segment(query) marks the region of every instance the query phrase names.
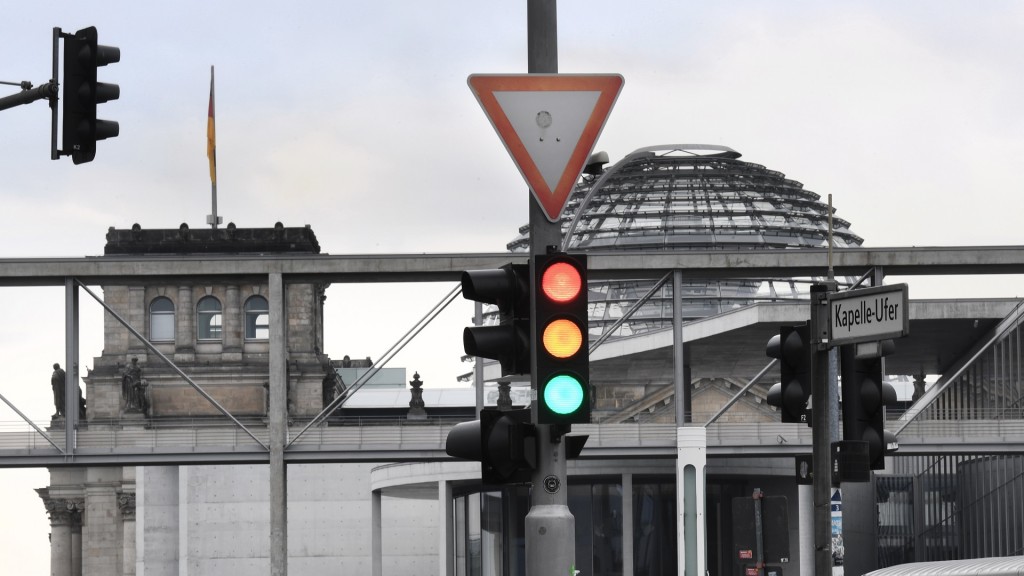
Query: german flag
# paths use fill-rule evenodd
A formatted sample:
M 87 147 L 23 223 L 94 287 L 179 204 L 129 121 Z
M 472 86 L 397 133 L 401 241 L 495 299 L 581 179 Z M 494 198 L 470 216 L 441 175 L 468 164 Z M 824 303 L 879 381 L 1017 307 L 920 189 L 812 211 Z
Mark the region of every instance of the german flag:
M 214 79 L 214 69 L 211 65 L 211 79 L 209 103 L 207 134 L 207 153 L 209 161 L 210 175 L 212 184 L 216 187 L 216 151 L 215 128 Z

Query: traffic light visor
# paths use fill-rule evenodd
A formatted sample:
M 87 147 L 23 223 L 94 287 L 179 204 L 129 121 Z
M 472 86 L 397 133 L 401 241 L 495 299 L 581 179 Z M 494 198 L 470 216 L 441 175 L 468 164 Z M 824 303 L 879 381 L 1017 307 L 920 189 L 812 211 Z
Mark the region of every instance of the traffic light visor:
M 542 337 L 544 350 L 556 358 L 568 358 L 576 354 L 580 349 L 583 343 L 583 337 L 580 327 L 573 321 L 566 319 L 557 319 L 547 325 L 544 329 Z
M 582 277 L 580 271 L 571 264 L 564 262 L 555 262 L 544 270 L 541 279 L 541 289 L 543 294 L 552 301 L 560 303 L 570 302 L 578 296 L 582 289 Z
M 560 415 L 568 415 L 578 410 L 583 405 L 584 395 L 583 385 L 576 377 L 566 374 L 562 374 L 550 379 L 544 389 L 544 404 L 554 413 Z

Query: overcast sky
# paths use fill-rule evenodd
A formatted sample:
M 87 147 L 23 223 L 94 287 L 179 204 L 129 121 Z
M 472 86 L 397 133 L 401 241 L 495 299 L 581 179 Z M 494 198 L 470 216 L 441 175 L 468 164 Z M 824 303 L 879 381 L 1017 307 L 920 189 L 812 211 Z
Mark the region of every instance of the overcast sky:
M 441 2 L 204 2 L 142 3 L 38 1 L 8 6 L 0 23 L 0 80 L 44 83 L 51 75 L 51 30 L 97 26 L 101 43 L 120 47 L 122 61 L 101 71 L 101 79 L 121 85 L 121 99 L 101 106 L 100 117 L 119 121 L 121 136 L 100 143 L 94 163 L 49 160 L 49 109 L 41 102 L 0 112 L 0 257 L 100 255 L 107 227 L 201 228 L 211 207 L 205 136 L 211 65 L 216 65 L 219 214 L 240 227 L 312 226 L 325 253 L 501 252 L 527 218 L 527 188 L 465 83 L 471 73 L 526 73 L 526 2 L 445 1 Z M 869 247 L 1022 244 L 1024 89 L 1024 4 L 1017 2 L 722 2 L 561 0 L 559 7 L 559 69 L 565 73 L 620 73 L 626 83 L 597 146 L 615 161 L 636 148 L 660 143 L 724 144 L 826 196 Z M 0 393 L 44 425 L 52 408 L 48 382 L 51 364 L 63 357 L 62 290 L 1 289 Z M 327 301 L 329 355 L 377 358 L 452 286 L 402 285 L 393 287 L 332 287 Z M 41 503 L 29 489 L 48 484 L 45 470 L 0 470 L 0 564 L 27 574 L 48 574 L 48 525 Z M 392 363 L 422 372 L 427 385 L 447 384 L 470 365 L 458 364 L 460 330 L 472 312 L 462 303 Z M 955 283 L 965 297 L 1024 295 L 1020 279 L 995 278 Z M 98 307 L 83 293 L 82 362 L 88 367 L 101 348 Z M 949 295 L 934 282 L 911 283 L 911 297 Z M 19 420 L 6 406 L 0 406 L 0 427 Z M 0 96 L 17 92 L 14 86 L 0 86 Z M 396 299 L 411 303 L 395 312 Z

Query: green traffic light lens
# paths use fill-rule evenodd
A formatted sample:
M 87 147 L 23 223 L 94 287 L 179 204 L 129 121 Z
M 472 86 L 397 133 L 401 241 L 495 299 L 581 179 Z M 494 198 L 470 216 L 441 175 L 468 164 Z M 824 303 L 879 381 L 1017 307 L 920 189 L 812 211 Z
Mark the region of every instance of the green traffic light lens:
M 576 412 L 582 405 L 584 398 L 583 384 L 575 377 L 565 374 L 556 376 L 547 382 L 543 394 L 543 399 L 546 406 L 553 412 L 560 415 L 567 415 Z

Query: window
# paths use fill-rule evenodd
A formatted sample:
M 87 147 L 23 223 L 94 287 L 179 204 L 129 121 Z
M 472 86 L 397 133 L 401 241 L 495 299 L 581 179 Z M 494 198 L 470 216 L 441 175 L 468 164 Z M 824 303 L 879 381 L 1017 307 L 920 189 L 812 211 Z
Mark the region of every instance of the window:
M 151 302 L 150 307 L 150 341 L 173 341 L 175 330 L 175 318 L 174 305 L 172 301 L 165 297 L 158 297 Z
M 245 339 L 249 340 L 269 338 L 269 310 L 268 301 L 263 296 L 253 296 L 246 301 L 244 305 L 245 321 Z
M 197 307 L 197 318 L 198 340 L 219 340 L 222 336 L 222 307 L 220 302 L 214 297 L 208 296 L 199 300 Z

